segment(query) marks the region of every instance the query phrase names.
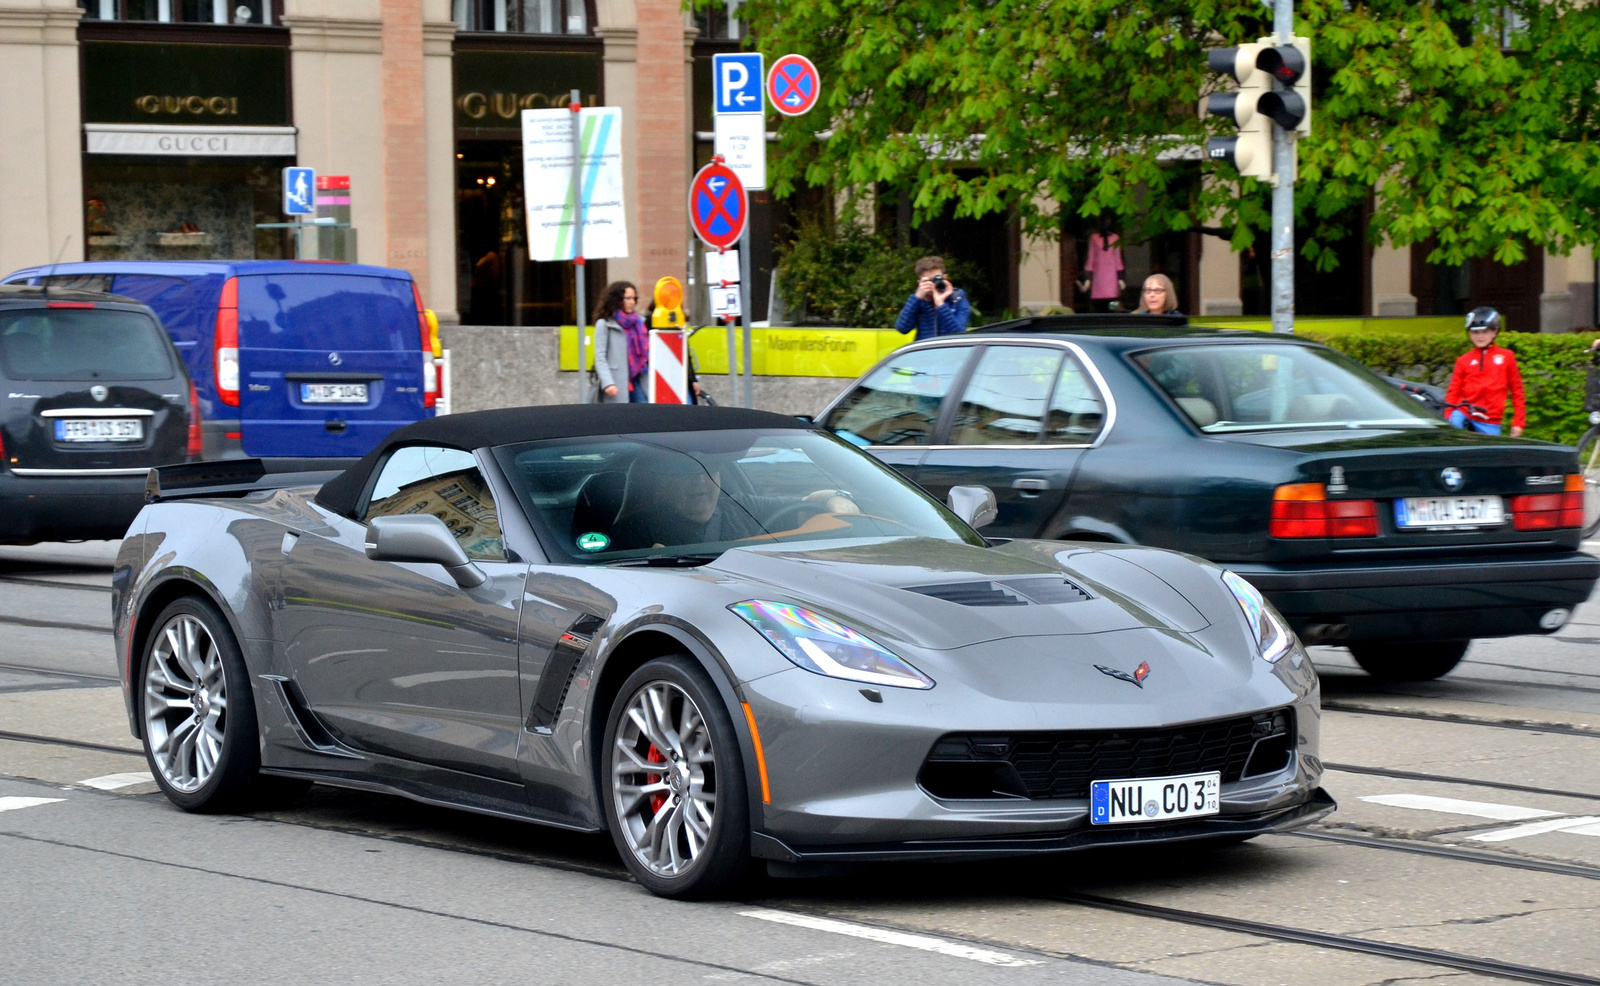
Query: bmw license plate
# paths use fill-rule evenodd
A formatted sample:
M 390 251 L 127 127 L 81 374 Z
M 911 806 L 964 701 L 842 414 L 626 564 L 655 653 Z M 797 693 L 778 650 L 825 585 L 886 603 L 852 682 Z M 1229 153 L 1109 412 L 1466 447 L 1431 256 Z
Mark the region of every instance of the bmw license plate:
M 306 403 L 366 403 L 368 399 L 368 386 L 364 383 L 301 383 L 301 402 Z
M 61 442 L 127 442 L 143 440 L 143 423 L 138 419 L 97 418 L 93 419 L 59 419 L 55 421 L 55 439 Z
M 1090 793 L 1090 822 L 1096 825 L 1110 825 L 1190 818 L 1218 814 L 1219 808 L 1220 772 L 1201 773 L 1157 778 L 1092 781 Z
M 1395 504 L 1396 527 L 1401 529 L 1493 526 L 1505 522 L 1502 499 L 1497 496 L 1477 496 L 1473 497 L 1433 497 L 1396 499 Z

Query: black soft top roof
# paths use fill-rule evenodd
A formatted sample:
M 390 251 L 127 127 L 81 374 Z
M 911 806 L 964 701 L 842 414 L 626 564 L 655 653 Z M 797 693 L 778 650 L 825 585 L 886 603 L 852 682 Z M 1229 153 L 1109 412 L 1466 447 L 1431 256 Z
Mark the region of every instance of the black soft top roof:
M 568 404 L 488 410 L 424 419 L 396 430 L 357 463 L 322 487 L 315 499 L 323 507 L 345 516 L 352 515 L 372 472 L 393 448 L 410 445 L 434 445 L 471 451 L 483 448 L 545 440 L 615 435 L 746 429 L 815 428 L 813 424 L 788 415 L 738 408 L 645 404 Z

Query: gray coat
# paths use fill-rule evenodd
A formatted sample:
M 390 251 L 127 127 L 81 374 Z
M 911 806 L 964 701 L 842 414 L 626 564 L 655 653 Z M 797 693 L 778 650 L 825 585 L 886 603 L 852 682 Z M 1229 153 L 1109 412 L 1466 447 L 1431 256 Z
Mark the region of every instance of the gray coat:
M 628 403 L 628 350 L 626 332 L 616 320 L 607 318 L 596 322 L 594 333 L 594 362 L 601 392 L 598 401 L 606 403 Z M 604 387 L 617 385 L 617 394 L 613 396 L 603 395 Z

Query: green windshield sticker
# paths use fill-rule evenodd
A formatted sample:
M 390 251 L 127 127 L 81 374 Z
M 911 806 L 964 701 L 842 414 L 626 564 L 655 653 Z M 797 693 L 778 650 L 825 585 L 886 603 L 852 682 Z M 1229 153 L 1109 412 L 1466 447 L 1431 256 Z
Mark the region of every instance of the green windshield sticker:
M 596 532 L 589 532 L 578 537 L 577 546 L 584 551 L 593 552 L 606 550 L 610 543 L 610 539 L 604 534 Z

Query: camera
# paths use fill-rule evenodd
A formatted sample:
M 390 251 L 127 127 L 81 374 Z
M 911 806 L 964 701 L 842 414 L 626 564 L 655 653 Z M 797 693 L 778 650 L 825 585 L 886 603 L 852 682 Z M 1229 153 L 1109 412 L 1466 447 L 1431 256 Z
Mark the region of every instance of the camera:
M 942 275 L 936 275 L 930 280 L 936 291 L 942 291 L 946 288 L 947 282 L 946 278 Z

